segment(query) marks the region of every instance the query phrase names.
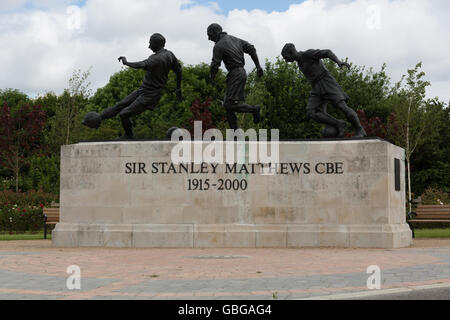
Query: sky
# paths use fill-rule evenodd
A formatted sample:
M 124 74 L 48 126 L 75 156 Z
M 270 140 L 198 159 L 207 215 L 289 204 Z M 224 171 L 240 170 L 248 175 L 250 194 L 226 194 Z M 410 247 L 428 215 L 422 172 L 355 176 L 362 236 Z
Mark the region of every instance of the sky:
M 166 48 L 172 51 L 186 65 L 203 62 L 210 63 L 214 44 L 207 39 L 206 29 L 209 24 L 215 22 L 221 24 L 225 32 L 246 40 L 255 45 L 261 61 L 275 61 L 285 43 L 293 42 L 299 50 L 316 49 L 331 49 L 341 59 L 348 58 L 353 64 L 377 70 L 386 62 L 386 70 L 394 84 L 421 60 L 426 77 L 432 84 L 427 93 L 430 98 L 437 97 L 446 102 L 450 101 L 450 43 L 447 39 L 450 31 L 450 0 L 303 0 L 285 1 L 221 0 L 217 1 L 199 0 L 77 0 L 0 0 L 0 43 L 4 44 L 0 53 L 0 89 L 16 88 L 33 97 L 44 94 L 48 91 L 59 93 L 66 88 L 73 71 L 78 69 L 85 71 L 92 67 L 89 80 L 93 91 L 107 84 L 111 75 L 123 68 L 116 58 L 123 55 L 130 61 L 141 61 L 152 53 L 148 48 L 149 35 L 156 32 L 162 33 L 167 39 Z M 254 66 L 251 58 L 246 57 L 246 68 L 249 72 Z
M 215 1 L 219 6 L 219 12 L 226 14 L 230 11 L 235 9 L 242 10 L 252 10 L 257 9 L 262 10 L 268 12 L 276 11 L 281 12 L 287 10 L 291 4 L 296 4 L 303 2 L 302 0 L 293 1 L 285 0 L 274 0 L 270 1 L 266 0 L 223 0 L 219 1 Z M 209 0 L 199 0 L 195 2 L 203 5 L 207 5 L 213 1 Z

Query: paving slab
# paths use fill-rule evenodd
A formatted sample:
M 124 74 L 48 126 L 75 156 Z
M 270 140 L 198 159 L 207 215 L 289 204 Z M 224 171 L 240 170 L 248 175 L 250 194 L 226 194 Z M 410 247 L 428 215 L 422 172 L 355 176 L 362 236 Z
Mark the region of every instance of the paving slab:
M 401 293 L 403 297 L 418 297 L 427 296 L 416 291 L 409 293 L 408 288 L 422 287 L 432 291 L 441 299 L 450 299 L 450 292 L 445 286 L 450 286 L 450 239 L 415 239 L 412 247 L 399 249 L 306 248 L 284 249 L 257 248 L 163 249 L 69 248 L 54 248 L 49 240 L 27 241 L 0 241 L 0 300 L 179 300 L 287 300 L 330 297 L 350 299 L 363 299 L 365 294 L 376 292 L 367 288 L 367 280 L 372 274 L 367 272 L 368 267 L 374 265 L 380 268 L 381 290 L 404 289 Z M 68 277 L 67 268 L 72 265 L 79 266 L 81 273 L 81 290 L 69 290 L 66 284 Z M 385 298 L 395 297 L 386 290 Z

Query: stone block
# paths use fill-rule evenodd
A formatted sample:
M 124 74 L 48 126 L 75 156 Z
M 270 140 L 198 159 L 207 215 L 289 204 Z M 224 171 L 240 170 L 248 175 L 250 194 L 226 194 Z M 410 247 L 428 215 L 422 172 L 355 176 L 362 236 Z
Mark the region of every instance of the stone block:
M 285 248 L 287 245 L 287 226 L 283 225 L 256 225 L 256 247 L 260 247 L 265 248 L 269 247 L 280 248 Z
M 411 244 L 411 232 L 405 220 L 405 199 L 404 150 L 380 139 L 317 141 L 279 141 L 279 161 L 272 173 L 262 172 L 257 165 L 254 173 L 250 163 L 236 164 L 236 172 L 231 170 L 233 165 L 218 164 L 215 175 L 208 163 L 205 172 L 196 172 L 201 164 L 196 164 L 186 172 L 167 172 L 172 162 L 171 155 L 176 142 L 164 141 L 141 141 L 82 143 L 61 147 L 60 222 L 54 230 L 53 245 L 64 247 L 88 246 L 125 247 L 317 247 L 324 246 L 347 247 L 376 247 L 389 248 L 406 247 Z M 253 146 L 263 147 L 262 143 L 248 142 L 239 146 L 233 141 L 222 145 L 225 159 L 228 145 L 235 151 L 234 157 L 248 161 L 249 154 L 238 155 L 237 150 L 249 151 Z M 395 190 L 395 176 L 394 159 L 399 159 L 401 164 L 400 173 L 401 191 Z M 192 179 L 199 179 L 205 185 L 208 178 L 209 189 L 188 190 Z M 208 143 L 198 141 L 186 144 L 192 151 L 209 148 Z M 229 188 L 230 182 L 239 184 L 238 188 Z M 245 188 L 240 188 L 245 179 Z M 129 170 L 130 166 L 140 170 Z M 162 163 L 166 171 L 162 173 Z M 188 162 L 188 168 L 194 163 Z
M 135 224 L 133 226 L 132 241 L 132 247 L 141 248 L 149 247 L 166 248 L 193 248 L 193 225 L 153 225 Z
M 235 248 L 256 247 L 256 234 L 254 225 L 249 225 L 234 224 L 230 225 L 225 225 L 225 247 Z
M 225 246 L 225 225 L 216 225 L 211 224 L 207 225 L 194 225 L 194 247 L 203 248 L 220 248 Z

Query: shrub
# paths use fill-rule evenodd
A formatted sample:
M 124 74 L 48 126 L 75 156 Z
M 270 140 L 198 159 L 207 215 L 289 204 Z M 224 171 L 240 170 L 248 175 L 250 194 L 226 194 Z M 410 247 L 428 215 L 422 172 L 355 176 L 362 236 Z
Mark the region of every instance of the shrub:
M 12 232 L 22 233 L 26 231 L 36 231 L 40 230 L 43 226 L 43 205 L 39 206 L 19 206 L 15 204 L 7 203 L 2 203 L 0 206 L 0 232 L 5 232 L 14 233 Z
M 6 203 L 15 205 L 20 206 L 49 206 L 53 202 L 59 202 L 59 195 L 51 193 L 47 193 L 41 190 L 32 190 L 25 192 L 15 192 L 11 190 L 2 190 L 0 193 L 0 203 Z
M 445 192 L 441 190 L 430 187 L 425 190 L 425 192 L 421 195 L 422 203 L 422 204 L 427 205 L 450 204 L 450 198 L 449 193 Z
M 59 157 L 55 156 L 50 156 L 46 157 L 40 156 L 32 156 L 30 159 L 30 164 L 29 175 L 31 179 L 32 187 L 35 189 L 42 189 L 44 192 L 57 194 L 59 191 Z
M 59 198 L 57 194 L 47 193 L 41 190 L 36 191 L 34 190 L 26 192 L 15 192 L 11 190 L 2 190 L 0 193 L 0 232 L 18 233 L 22 233 L 26 231 L 37 231 L 43 228 L 43 207 L 50 206 L 52 202 L 59 202 Z

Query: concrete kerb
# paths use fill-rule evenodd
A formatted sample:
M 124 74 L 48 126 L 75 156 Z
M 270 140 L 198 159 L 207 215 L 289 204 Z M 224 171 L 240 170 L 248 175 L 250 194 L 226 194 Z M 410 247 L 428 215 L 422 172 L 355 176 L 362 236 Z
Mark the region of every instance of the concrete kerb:
M 367 291 L 355 292 L 338 294 L 322 296 L 318 296 L 300 299 L 297 300 L 340 300 L 360 298 L 367 298 L 381 295 L 396 294 L 409 293 L 415 291 L 435 289 L 450 288 L 450 283 L 442 283 L 440 284 L 426 285 L 414 286 L 410 286 L 397 288 L 383 289 Z

